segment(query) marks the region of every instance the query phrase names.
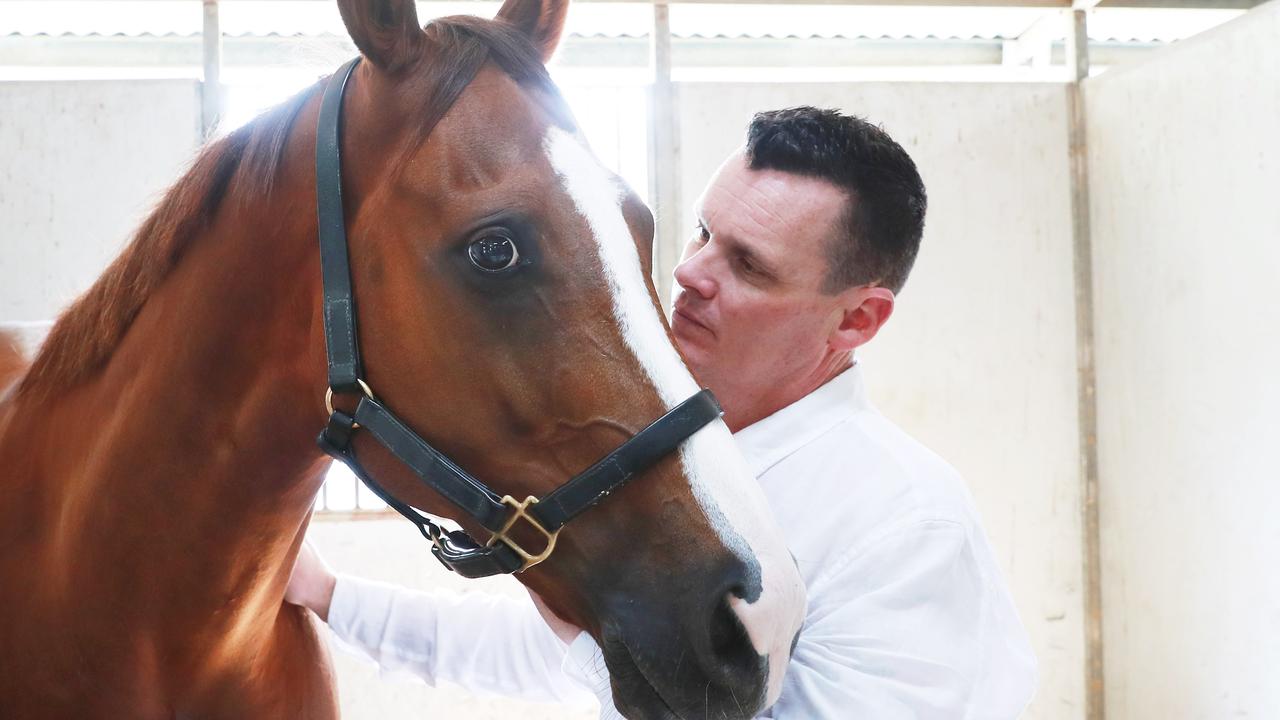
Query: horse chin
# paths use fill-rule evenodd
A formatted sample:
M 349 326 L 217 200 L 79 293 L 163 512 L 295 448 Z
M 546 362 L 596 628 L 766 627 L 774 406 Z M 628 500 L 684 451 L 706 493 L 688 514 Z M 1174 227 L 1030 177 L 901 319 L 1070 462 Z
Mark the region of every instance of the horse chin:
M 610 633 L 603 639 L 602 650 L 611 678 L 615 704 L 622 715 L 631 720 L 684 720 L 681 716 L 673 710 L 646 674 L 620 635 Z

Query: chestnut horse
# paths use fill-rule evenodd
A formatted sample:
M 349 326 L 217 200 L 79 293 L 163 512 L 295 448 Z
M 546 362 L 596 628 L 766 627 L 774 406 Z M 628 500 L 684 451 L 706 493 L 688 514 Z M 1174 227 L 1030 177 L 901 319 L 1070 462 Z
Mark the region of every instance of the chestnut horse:
M 332 674 L 314 618 L 281 598 L 328 463 L 314 441 L 325 420 L 326 367 L 315 207 L 317 86 L 206 148 L 97 283 L 60 318 L 25 374 L 0 402 L 0 718 L 332 718 L 338 713 Z M 410 426 L 500 493 L 544 495 L 697 390 L 662 320 L 649 274 L 653 220 L 638 198 L 591 156 L 543 66 L 560 39 L 565 0 L 507 0 L 495 20 L 450 17 L 421 28 L 409 0 L 339 0 L 345 25 L 365 59 L 352 75 L 343 105 L 343 192 L 366 379 Z M 605 650 L 617 706 L 631 718 L 747 718 L 775 699 L 803 611 L 803 585 L 725 424 L 717 420 L 564 530 L 551 559 L 517 576 L 563 617 L 587 629 Z M 434 514 L 458 518 L 461 513 L 364 438 L 357 438 L 367 469 L 396 497 Z
M 2 397 L 6 387 L 25 369 L 25 362 L 19 342 L 16 336 L 0 331 L 0 397 Z

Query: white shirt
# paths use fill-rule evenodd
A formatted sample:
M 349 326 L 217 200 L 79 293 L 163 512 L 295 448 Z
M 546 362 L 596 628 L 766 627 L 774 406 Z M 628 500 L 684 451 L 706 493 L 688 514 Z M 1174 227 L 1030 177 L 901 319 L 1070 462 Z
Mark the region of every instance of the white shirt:
M 809 590 L 806 619 L 778 702 L 761 717 L 782 720 L 833 718 L 998 720 L 1020 716 L 1034 692 L 1037 664 L 968 492 L 956 471 L 883 417 L 867 399 L 857 365 L 795 403 L 739 432 L 735 437 L 764 490 Z M 441 678 L 474 689 L 527 698 L 582 704 L 594 696 L 602 703 L 602 717 L 618 717 L 610 701 L 607 675 L 598 648 L 585 632 L 566 650 L 527 600 L 471 594 L 465 599 L 340 577 L 328 619 L 336 634 L 391 670 L 407 670 L 432 683 Z

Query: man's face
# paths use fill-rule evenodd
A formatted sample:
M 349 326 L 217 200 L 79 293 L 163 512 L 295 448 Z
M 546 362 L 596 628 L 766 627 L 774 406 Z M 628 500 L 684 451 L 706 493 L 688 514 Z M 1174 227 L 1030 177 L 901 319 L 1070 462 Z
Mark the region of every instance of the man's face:
M 839 229 L 849 196 L 827 181 L 771 170 L 750 170 L 741 151 L 730 157 L 711 181 L 695 209 L 699 222 L 674 273 L 678 291 L 674 302 L 672 330 L 695 375 L 718 395 L 726 409 L 726 418 L 735 430 L 794 401 L 825 381 L 833 354 L 827 338 L 842 320 L 841 294 L 829 295 L 820 291 L 828 271 L 827 244 Z

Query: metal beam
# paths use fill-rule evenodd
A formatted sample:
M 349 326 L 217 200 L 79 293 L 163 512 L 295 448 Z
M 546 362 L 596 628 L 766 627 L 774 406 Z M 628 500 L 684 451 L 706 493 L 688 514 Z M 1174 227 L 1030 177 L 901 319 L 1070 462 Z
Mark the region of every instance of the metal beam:
M 1066 36 L 1066 19 L 1063 11 L 1051 11 L 1042 15 L 1015 39 L 1005 41 L 1003 45 L 1003 64 L 1013 66 L 1030 65 L 1034 67 L 1044 67 L 1051 64 L 1054 44 Z
M 201 38 L 202 52 L 201 115 L 202 132 L 205 138 L 210 137 L 215 130 L 219 119 L 224 113 L 221 79 L 222 57 L 222 37 L 220 29 L 218 0 L 203 0 L 203 21 Z
M 803 0 L 803 4 L 813 5 L 927 7 L 988 7 L 1011 8 L 1073 8 L 1075 0 Z M 1099 5 L 1103 7 L 1118 8 L 1217 9 L 1251 9 L 1268 0 L 1100 0 Z M 786 5 L 790 3 L 780 0 L 663 0 L 667 5 L 686 4 L 715 5 L 719 4 L 746 5 Z M 574 0 L 575 3 L 637 3 L 650 4 L 653 0 Z M 141 0 L 156 2 L 195 2 L 200 0 Z M 316 2 L 319 0 L 276 0 L 279 1 Z M 22 0 L 0 0 L 1 5 Z M 96 0 L 106 4 L 115 0 Z M 224 2 L 238 2 L 243 0 L 220 0 Z M 493 0 L 473 0 L 477 2 L 489 2 Z M 44 0 L 48 2 L 59 2 L 64 0 Z
M 652 270 L 660 301 L 665 304 L 671 296 L 672 274 L 680 253 L 681 197 L 680 172 L 681 168 L 678 111 L 674 85 L 672 81 L 673 53 L 669 4 L 656 1 L 653 5 L 653 25 L 651 35 L 652 80 L 649 125 L 651 129 L 650 160 L 648 171 L 650 188 L 650 203 L 655 215 L 654 253 Z
M 1000 65 L 1007 57 L 1006 41 L 995 39 L 751 38 L 675 38 L 670 39 L 671 64 L 676 68 L 793 67 L 927 67 Z M 0 36 L 0 67 L 88 67 L 191 68 L 193 75 L 202 65 L 202 40 L 200 36 Z M 349 39 L 336 35 L 313 36 L 222 36 L 221 69 L 268 68 L 296 69 L 307 67 L 306 59 L 319 70 L 334 65 L 356 52 Z M 569 36 L 561 43 L 556 62 L 560 68 L 623 68 L 642 69 L 650 67 L 652 48 L 648 37 Z M 1139 57 L 1166 44 L 1095 41 L 1089 45 L 1095 66 L 1111 66 Z M 1060 40 L 1052 43 L 1050 63 L 1064 63 L 1065 45 Z
M 1209 9 L 1232 10 L 1249 10 L 1269 0 L 1101 0 L 1097 5 L 1098 7 L 1113 8 L 1158 9 Z
M 1090 73 L 1089 40 L 1087 34 L 1087 10 L 1073 10 L 1066 14 L 1069 21 L 1066 39 L 1066 62 L 1070 74 L 1069 81 L 1079 84 L 1088 78 Z

